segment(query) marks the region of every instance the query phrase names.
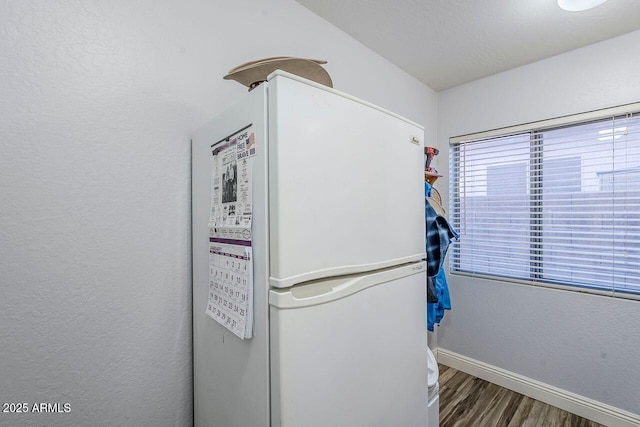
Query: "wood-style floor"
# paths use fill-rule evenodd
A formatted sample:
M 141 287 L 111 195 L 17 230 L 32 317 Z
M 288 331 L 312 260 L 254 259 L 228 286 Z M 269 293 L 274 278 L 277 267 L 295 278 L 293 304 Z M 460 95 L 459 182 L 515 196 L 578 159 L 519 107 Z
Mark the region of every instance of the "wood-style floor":
M 603 427 L 602 425 L 541 402 L 446 366 L 439 364 L 439 387 L 440 427 Z

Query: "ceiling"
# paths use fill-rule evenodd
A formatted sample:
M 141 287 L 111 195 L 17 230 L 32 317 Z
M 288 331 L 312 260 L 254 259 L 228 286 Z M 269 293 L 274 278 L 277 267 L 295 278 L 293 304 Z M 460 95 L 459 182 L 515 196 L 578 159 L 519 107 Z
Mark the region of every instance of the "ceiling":
M 481 78 L 640 29 L 640 0 L 610 0 L 591 10 L 580 12 L 567 12 L 559 8 L 554 0 L 297 0 L 297 1 L 436 91 L 440 91 Z

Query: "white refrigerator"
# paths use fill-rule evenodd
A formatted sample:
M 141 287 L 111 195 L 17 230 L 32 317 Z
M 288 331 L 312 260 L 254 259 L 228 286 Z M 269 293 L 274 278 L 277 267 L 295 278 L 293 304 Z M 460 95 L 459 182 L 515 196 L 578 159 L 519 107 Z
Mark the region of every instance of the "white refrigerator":
M 423 127 L 392 113 L 339 91 L 278 70 L 263 83 L 192 135 L 193 316 L 194 426 L 245 427 L 262 426 L 281 427 L 427 427 L 427 375 L 425 230 L 423 177 Z M 250 338 L 242 338 L 210 312 L 214 282 L 213 241 L 249 247 L 252 293 L 246 317 Z M 235 142 L 236 137 L 252 148 L 250 169 L 240 167 L 249 149 L 237 155 L 237 169 L 218 170 L 223 162 L 216 163 L 216 150 Z M 212 222 L 217 214 L 218 225 L 232 217 L 236 220 L 218 229 Z M 236 193 L 224 193 L 233 177 Z M 239 231 L 243 223 L 251 229 Z

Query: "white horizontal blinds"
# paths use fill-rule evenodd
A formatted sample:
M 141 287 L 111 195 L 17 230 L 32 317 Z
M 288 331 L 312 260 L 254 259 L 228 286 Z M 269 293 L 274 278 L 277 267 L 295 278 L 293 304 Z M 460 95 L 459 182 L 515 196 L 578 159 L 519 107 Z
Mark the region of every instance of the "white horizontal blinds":
M 459 142 L 451 147 L 452 222 L 461 232 L 461 238 L 452 248 L 451 266 L 453 270 L 506 277 L 625 293 L 640 293 L 640 117 L 631 113 L 588 122 L 544 129 L 539 128 L 526 133 Z
M 614 258 L 615 288 L 616 292 L 635 292 L 640 293 L 640 113 L 615 119 L 612 127 L 613 132 L 605 135 L 609 137 L 613 136 L 613 151 L 615 170 L 602 179 L 607 183 L 605 188 L 613 192 L 614 196 L 613 245 L 615 254 L 620 255 Z
M 453 193 L 450 219 L 454 228 L 462 235 L 451 247 L 451 267 L 455 270 L 519 278 L 530 278 L 530 199 L 529 195 L 530 151 L 530 134 L 525 133 L 485 139 L 453 146 L 450 158 L 451 184 Z

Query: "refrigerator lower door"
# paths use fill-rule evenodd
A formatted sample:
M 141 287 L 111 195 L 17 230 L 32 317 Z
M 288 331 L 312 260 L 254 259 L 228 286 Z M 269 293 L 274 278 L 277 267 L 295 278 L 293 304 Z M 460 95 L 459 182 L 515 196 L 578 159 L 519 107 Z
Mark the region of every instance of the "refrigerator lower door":
M 285 290 L 271 290 L 269 295 L 271 323 L 271 383 L 272 427 L 386 427 L 390 426 L 427 427 L 428 384 L 426 323 L 425 314 L 426 265 L 422 262 L 384 270 L 365 275 L 356 275 L 319 281 Z

